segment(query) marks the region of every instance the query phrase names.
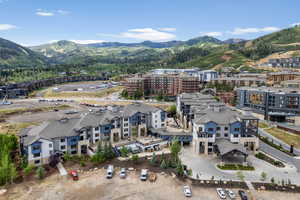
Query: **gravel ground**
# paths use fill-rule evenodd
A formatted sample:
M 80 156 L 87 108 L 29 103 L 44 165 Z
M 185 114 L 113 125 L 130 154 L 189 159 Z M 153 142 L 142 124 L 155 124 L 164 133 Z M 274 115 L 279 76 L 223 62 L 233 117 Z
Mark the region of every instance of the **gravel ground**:
M 103 169 L 91 172 L 85 172 L 84 174 L 80 174 L 80 180 L 76 182 L 73 181 L 68 178 L 63 178 L 56 174 L 40 182 L 36 181 L 22 183 L 18 185 L 12 186 L 4 196 L 0 196 L 0 200 L 10 200 L 14 199 L 25 200 L 33 200 L 37 199 L 44 200 L 61 200 L 65 199 L 80 200 L 84 199 L 93 200 L 157 200 L 166 200 L 173 199 L 177 200 L 186 199 L 183 195 L 182 189 L 183 185 L 189 184 L 189 182 L 182 182 L 168 175 L 163 175 L 159 174 L 156 183 L 144 182 L 139 181 L 139 172 L 130 172 L 126 179 L 121 179 L 116 175 L 111 179 L 109 180 L 105 178 L 105 170 Z M 255 192 L 255 199 L 268 200 L 282 200 L 286 199 L 293 200 L 300 200 L 300 194 L 295 194 L 275 192 Z M 214 200 L 219 199 L 215 191 L 215 188 L 203 188 L 194 186 L 192 187 L 193 197 L 189 199 L 197 199 Z

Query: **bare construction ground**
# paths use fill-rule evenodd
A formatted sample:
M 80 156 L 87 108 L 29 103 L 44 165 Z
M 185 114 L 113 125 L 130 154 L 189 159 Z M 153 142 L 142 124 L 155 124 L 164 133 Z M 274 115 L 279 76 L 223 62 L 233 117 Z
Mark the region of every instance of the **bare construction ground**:
M 117 176 L 118 171 L 112 179 L 105 179 L 105 169 L 82 173 L 80 175 L 79 181 L 72 181 L 69 177 L 62 178 L 57 174 L 53 175 L 46 179 L 40 182 L 38 181 L 25 182 L 21 184 L 12 186 L 4 196 L 0 196 L 0 200 L 10 200 L 14 199 L 25 200 L 33 200 L 37 199 L 44 200 L 70 200 L 81 200 L 85 199 L 92 200 L 164 200 L 180 200 L 187 199 L 183 194 L 182 187 L 185 185 L 190 185 L 188 181 L 183 182 L 169 175 L 163 175 L 159 174 L 156 182 L 152 183 L 148 181 L 144 182 L 139 180 L 139 172 L 134 171 L 129 173 L 126 179 L 121 179 Z M 293 200 L 300 200 L 300 194 L 296 194 L 275 192 L 265 192 L 256 192 L 254 199 L 267 200 L 282 200 L 286 199 Z M 192 199 L 214 200 L 219 199 L 214 188 L 203 188 L 196 186 L 192 186 L 193 197 L 189 198 Z

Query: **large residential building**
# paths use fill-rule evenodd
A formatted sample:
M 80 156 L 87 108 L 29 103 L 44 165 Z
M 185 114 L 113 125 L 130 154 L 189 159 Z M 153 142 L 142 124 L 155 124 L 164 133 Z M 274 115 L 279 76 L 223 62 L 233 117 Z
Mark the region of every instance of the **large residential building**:
M 174 97 L 179 94 L 185 92 L 191 93 L 194 92 L 198 92 L 200 89 L 200 82 L 198 77 L 189 76 L 185 75 L 156 75 L 150 74 L 152 75 L 147 75 L 139 77 L 135 77 L 127 79 L 127 81 L 123 83 L 126 88 L 125 89 L 128 93 L 129 96 L 133 96 L 137 92 L 141 92 L 145 96 L 153 96 L 157 95 L 162 94 L 169 97 Z
M 174 74 L 172 75 L 176 74 L 179 74 L 184 73 L 188 75 L 193 75 L 198 74 L 199 70 L 200 69 L 155 69 L 150 71 L 153 74 L 159 75 Z
M 267 74 L 267 78 L 268 84 L 273 85 L 278 85 L 285 81 L 293 80 L 299 78 L 300 78 L 300 72 L 289 72 L 285 71 L 283 72 L 275 72 Z
M 221 103 L 217 102 L 212 96 L 198 93 L 192 94 L 182 94 L 177 97 L 177 112 L 181 125 L 192 132 L 193 138 L 193 148 L 196 153 L 203 154 L 217 153 L 222 156 L 230 152 L 238 151 L 246 155 L 248 154 L 244 152 L 251 151 L 256 152 L 259 146 L 258 138 L 256 137 L 258 129 L 258 119 L 250 115 L 245 115 L 230 108 Z M 227 147 L 227 151 L 223 150 Z
M 265 85 L 266 81 L 266 79 L 265 78 L 247 77 L 240 77 L 236 76 L 238 77 L 225 77 L 219 78 L 212 80 L 213 85 L 214 84 L 229 85 L 235 87 L 252 86 L 260 86 Z
M 265 118 L 274 121 L 285 121 L 286 117 L 291 116 L 300 115 L 300 91 L 296 89 L 290 88 L 281 88 L 261 87 L 257 88 L 243 87 L 236 89 L 237 101 L 237 107 L 242 108 L 250 108 L 257 113 L 264 114 Z
M 120 107 L 116 106 L 103 109 L 96 112 L 83 113 L 79 116 L 46 122 L 39 126 L 23 129 L 20 135 L 21 152 L 28 158 L 28 162 L 35 165 L 48 164 L 53 156 L 58 156 L 67 153 L 80 155 L 88 153 L 89 149 L 99 141 L 109 141 L 113 144 L 120 142 L 120 141 L 142 137 L 148 135 L 148 129 L 160 129 L 166 126 L 166 113 L 161 109 L 143 104 L 132 104 L 124 107 Z
M 273 67 L 284 68 L 300 68 L 300 57 L 293 57 L 289 58 L 284 58 L 270 59 L 266 62 L 259 65 L 261 66 Z

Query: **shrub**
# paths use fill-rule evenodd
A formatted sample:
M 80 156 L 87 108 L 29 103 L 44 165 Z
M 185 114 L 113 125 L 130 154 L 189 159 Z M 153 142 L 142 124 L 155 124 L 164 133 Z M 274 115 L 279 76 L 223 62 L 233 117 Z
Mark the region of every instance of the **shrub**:
M 44 178 L 45 174 L 45 169 L 41 166 L 39 166 L 36 171 L 37 178 L 40 179 L 40 180 Z
M 132 155 L 131 160 L 136 164 L 138 161 L 138 157 L 139 159 L 138 155 Z
M 33 165 L 29 164 L 28 166 L 27 164 L 27 168 L 26 166 L 23 171 L 25 176 L 27 176 L 33 172 L 33 169 L 36 167 Z
M 160 167 L 164 169 L 166 169 L 168 166 L 165 160 L 162 160 Z
M 120 150 L 122 158 L 123 157 L 128 157 L 129 151 L 124 145 Z

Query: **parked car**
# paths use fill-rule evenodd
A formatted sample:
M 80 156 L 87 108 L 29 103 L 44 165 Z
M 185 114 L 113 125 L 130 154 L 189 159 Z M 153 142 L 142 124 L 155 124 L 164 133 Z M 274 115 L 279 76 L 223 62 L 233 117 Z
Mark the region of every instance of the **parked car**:
M 231 199 L 235 199 L 236 197 L 235 193 L 231 190 L 230 189 L 226 189 L 225 191 L 229 197 Z
M 76 170 L 71 170 L 69 173 L 73 180 L 75 181 L 79 180 L 78 173 Z
M 192 196 L 192 192 L 190 186 L 187 185 L 183 187 L 183 191 L 185 196 L 187 197 L 191 197 Z
M 109 165 L 107 169 L 107 176 L 106 176 L 108 179 L 113 177 L 114 169 L 113 165 Z
M 218 188 L 216 189 L 217 193 L 221 199 L 226 199 L 226 195 L 225 191 L 221 188 Z
M 146 169 L 142 169 L 141 173 L 140 178 L 142 181 L 146 181 L 148 177 L 148 170 Z
M 238 191 L 238 192 L 242 200 L 248 200 L 248 197 L 245 191 L 241 190 Z
M 120 178 L 126 178 L 126 169 L 125 168 L 121 168 L 120 175 L 119 174 Z

